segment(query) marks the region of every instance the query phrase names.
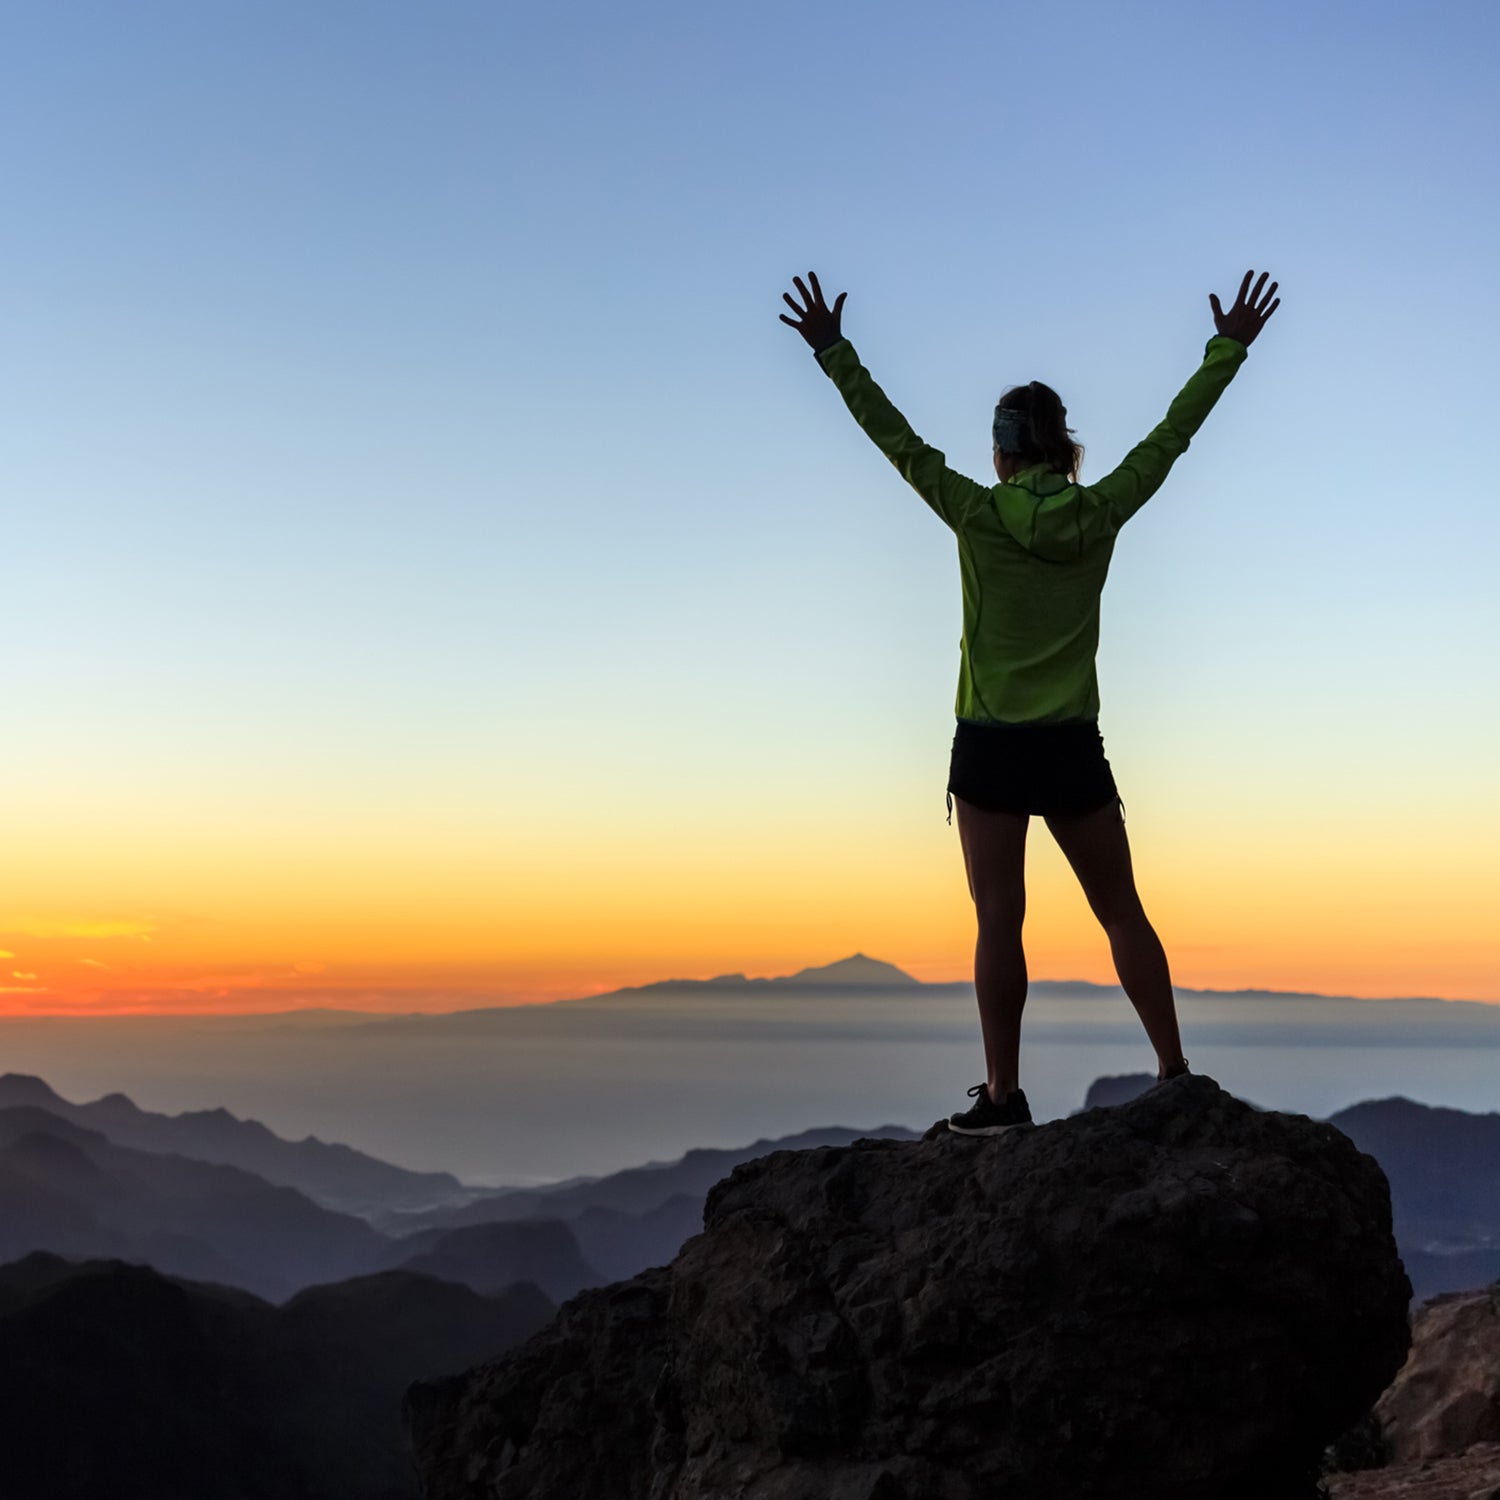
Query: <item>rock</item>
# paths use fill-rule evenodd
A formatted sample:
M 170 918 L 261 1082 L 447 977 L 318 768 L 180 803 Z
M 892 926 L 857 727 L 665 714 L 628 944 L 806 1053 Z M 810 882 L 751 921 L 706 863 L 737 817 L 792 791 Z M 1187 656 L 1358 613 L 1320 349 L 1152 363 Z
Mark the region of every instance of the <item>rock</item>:
M 583 1292 L 564 1305 L 551 1327 L 504 1359 L 447 1380 L 415 1383 L 407 1392 L 404 1407 L 409 1437 L 421 1463 L 433 1460 L 423 1482 L 427 1496 L 559 1494 L 574 1500 L 646 1492 L 611 1487 L 617 1478 L 636 1482 L 646 1470 L 655 1432 L 670 1422 L 670 1413 L 659 1409 L 654 1396 L 670 1354 L 667 1338 L 669 1270 L 655 1267 L 624 1283 Z
M 572 1300 L 547 1330 L 497 1362 L 408 1392 L 408 1425 L 427 1500 L 974 1500 L 1003 1494 L 1033 1500 L 1297 1500 L 1312 1495 L 1322 1449 L 1368 1410 L 1406 1354 L 1408 1284 L 1395 1251 L 1385 1177 L 1334 1128 L 1301 1117 L 1256 1111 L 1195 1075 L 1128 1102 L 995 1139 L 932 1132 L 923 1142 L 861 1141 L 847 1148 L 775 1153 L 740 1167 L 709 1194 L 704 1231 L 668 1267 Z
M 1440 1296 L 1420 1307 L 1414 1318 L 1411 1350 L 1401 1372 L 1376 1404 L 1375 1413 L 1385 1445 L 1395 1462 L 1460 1454 L 1478 1442 L 1500 1442 L 1500 1285 L 1499 1281 L 1486 1290 Z
M 1385 1467 L 1390 1462 L 1390 1453 L 1381 1433 L 1373 1408 L 1325 1450 L 1323 1465 L 1325 1474 L 1369 1470 Z
M 1476 1444 L 1463 1455 L 1405 1463 L 1356 1474 L 1331 1475 L 1326 1482 L 1332 1500 L 1500 1500 L 1500 1444 Z

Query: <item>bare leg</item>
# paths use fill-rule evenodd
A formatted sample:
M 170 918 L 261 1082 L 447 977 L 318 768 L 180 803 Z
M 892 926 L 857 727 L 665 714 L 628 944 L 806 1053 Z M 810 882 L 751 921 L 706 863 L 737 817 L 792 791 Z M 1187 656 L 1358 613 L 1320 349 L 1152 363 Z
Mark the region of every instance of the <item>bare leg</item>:
M 1093 911 L 1108 935 L 1114 964 L 1121 983 L 1137 1011 L 1158 1057 L 1159 1078 L 1182 1070 L 1181 1044 L 1168 962 L 1162 946 L 1143 909 L 1136 887 L 1125 827 L 1118 804 L 1112 802 L 1097 812 L 1075 818 L 1048 818 L 1048 826 L 1076 874 Z
M 1020 1031 L 1028 978 L 1021 934 L 1025 910 L 1024 857 L 1028 818 L 1024 815 L 988 812 L 955 797 L 959 829 L 971 894 L 975 904 L 978 928 L 975 952 L 975 983 L 985 1050 L 989 1091 L 994 1102 L 1001 1103 L 1018 1088 Z

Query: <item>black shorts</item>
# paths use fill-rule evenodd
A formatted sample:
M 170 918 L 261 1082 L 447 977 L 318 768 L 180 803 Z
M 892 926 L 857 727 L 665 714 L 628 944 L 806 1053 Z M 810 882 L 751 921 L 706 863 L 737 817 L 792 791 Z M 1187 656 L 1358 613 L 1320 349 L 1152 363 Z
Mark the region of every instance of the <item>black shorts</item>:
M 991 725 L 959 720 L 953 742 L 948 788 L 949 794 L 985 811 L 1065 817 L 1086 815 L 1119 800 L 1097 721 L 1030 725 Z

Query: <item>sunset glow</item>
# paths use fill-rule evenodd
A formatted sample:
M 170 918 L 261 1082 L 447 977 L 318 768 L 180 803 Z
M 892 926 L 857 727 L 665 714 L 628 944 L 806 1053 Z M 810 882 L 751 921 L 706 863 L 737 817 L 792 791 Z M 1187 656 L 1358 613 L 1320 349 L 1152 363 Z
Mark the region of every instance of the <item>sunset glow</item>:
M 817 842 L 795 827 L 693 826 L 630 827 L 600 828 L 586 853 L 535 830 L 529 843 L 495 834 L 493 848 L 445 843 L 416 829 L 388 843 L 340 838 L 341 859 L 287 832 L 222 847 L 225 876 L 196 890 L 190 875 L 215 854 L 182 848 L 97 883 L 94 905 L 0 912 L 0 934 L 7 946 L 3 1011 L 268 1010 L 318 1004 L 380 1010 L 444 1009 L 560 998 L 670 977 L 786 973 L 858 950 L 875 953 L 927 981 L 965 978 L 973 932 L 955 833 L 929 808 L 873 827 L 826 812 Z M 1221 827 L 1214 838 L 1142 798 L 1131 801 L 1138 877 L 1181 984 L 1197 988 L 1263 988 L 1378 996 L 1421 993 L 1494 1001 L 1500 944 L 1490 933 L 1483 861 L 1461 843 L 1444 848 L 1439 829 L 1409 849 L 1407 860 L 1447 875 L 1414 885 L 1373 851 L 1357 827 L 1334 826 L 1287 871 L 1277 830 Z M 1112 982 L 1107 947 L 1061 857 L 1038 822 L 1032 830 L 1027 938 L 1033 976 Z M 900 786 L 887 790 L 887 807 L 903 799 Z
M 1461 145 L 1493 136 L 1494 11 L 1288 7 L 1263 26 L 1181 2 L 1127 11 L 867 7 L 856 25 L 799 7 L 628 10 L 338 4 L 296 8 L 37 7 L 7 22 L 0 109 L 8 198 L 0 391 L 6 412 L 0 1013 L 212 1012 L 318 1006 L 420 1011 L 554 999 L 676 976 L 779 975 L 863 950 L 929 981 L 967 977 L 974 929 L 955 831 L 943 810 L 960 618 L 954 539 L 889 470 L 777 312 L 790 274 L 819 267 L 870 370 L 956 468 L 989 472 L 991 406 L 1006 384 L 1041 377 L 1061 389 L 1097 477 L 1158 421 L 1212 332 L 1207 298 L 1257 264 L 1279 276 L 1285 304 L 1160 493 L 1123 532 L 1104 597 L 1101 728 L 1123 794 L 1143 893 L 1182 986 L 1499 1000 L 1500 506 L 1472 466 L 1500 394 L 1483 337 L 1495 313 L 1493 157 Z M 1033 977 L 1112 980 L 1106 944 L 1040 823 L 1033 830 L 1027 946 Z M 1071 104 L 1059 112 L 1013 81 L 1015 55 L 1059 59 Z M 1044 162 L 1047 187 L 1008 174 Z

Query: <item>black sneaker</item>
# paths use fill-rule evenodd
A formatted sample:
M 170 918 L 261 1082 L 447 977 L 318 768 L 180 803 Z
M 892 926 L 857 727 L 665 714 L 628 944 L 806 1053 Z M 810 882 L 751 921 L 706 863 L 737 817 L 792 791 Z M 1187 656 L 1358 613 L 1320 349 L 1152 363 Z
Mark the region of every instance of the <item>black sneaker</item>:
M 1150 1087 L 1147 1092 L 1157 1091 L 1178 1078 L 1191 1075 L 1188 1061 L 1184 1058 L 1179 1060 L 1166 1075 L 1157 1079 Z
M 1017 1128 L 1030 1126 L 1033 1122 L 1024 1091 L 1017 1090 L 1010 1093 L 1002 1105 L 992 1102 L 987 1084 L 982 1084 L 966 1091 L 977 1101 L 972 1107 L 949 1117 L 948 1124 L 950 1131 L 966 1135 L 983 1136 L 998 1135 Z

